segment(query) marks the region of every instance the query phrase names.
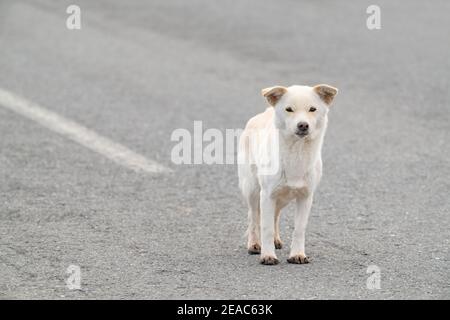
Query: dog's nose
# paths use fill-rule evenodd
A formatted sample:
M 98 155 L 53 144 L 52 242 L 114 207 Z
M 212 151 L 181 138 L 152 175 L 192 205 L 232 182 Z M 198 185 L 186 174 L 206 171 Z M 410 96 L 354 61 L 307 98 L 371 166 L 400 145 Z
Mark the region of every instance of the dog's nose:
M 302 132 L 304 132 L 308 131 L 309 127 L 309 124 L 306 122 L 299 122 L 297 125 L 298 130 Z

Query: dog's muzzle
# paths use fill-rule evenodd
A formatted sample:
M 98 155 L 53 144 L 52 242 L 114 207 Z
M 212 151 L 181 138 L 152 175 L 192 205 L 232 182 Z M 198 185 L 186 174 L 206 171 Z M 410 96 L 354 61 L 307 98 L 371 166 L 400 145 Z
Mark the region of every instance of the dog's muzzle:
M 309 131 L 309 124 L 306 122 L 299 122 L 297 125 L 297 129 L 295 133 L 297 135 L 301 137 L 308 135 Z

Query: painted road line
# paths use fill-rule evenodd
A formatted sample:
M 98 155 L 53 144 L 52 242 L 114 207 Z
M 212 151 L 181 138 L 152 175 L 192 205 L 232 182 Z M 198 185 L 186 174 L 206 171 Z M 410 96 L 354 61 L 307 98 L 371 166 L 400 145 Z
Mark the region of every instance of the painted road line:
M 34 121 L 47 128 L 66 137 L 67 138 L 78 143 L 83 146 L 102 155 L 116 163 L 135 171 L 141 171 L 149 173 L 164 173 L 171 172 L 172 170 L 158 163 L 132 151 L 126 147 L 107 138 L 100 135 L 93 131 L 59 115 L 20 96 L 7 90 L 0 88 L 0 105 L 14 112 Z

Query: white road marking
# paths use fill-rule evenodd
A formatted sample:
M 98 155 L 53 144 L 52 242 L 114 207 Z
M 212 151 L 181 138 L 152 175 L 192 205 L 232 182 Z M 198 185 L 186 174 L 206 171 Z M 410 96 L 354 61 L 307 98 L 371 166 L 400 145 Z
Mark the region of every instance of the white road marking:
M 158 163 L 132 151 L 122 145 L 100 135 L 93 131 L 40 106 L 7 90 L 0 88 L 0 105 L 12 111 L 36 122 L 43 126 L 72 140 L 94 151 L 119 164 L 135 171 L 142 171 L 150 173 L 158 173 L 171 172 L 172 170 Z

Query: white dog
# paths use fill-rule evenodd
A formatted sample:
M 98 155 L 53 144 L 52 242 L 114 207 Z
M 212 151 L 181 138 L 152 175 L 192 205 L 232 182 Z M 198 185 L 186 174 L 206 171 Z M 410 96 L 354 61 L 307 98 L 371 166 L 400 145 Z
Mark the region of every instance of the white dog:
M 292 200 L 296 201 L 295 225 L 288 262 L 298 264 L 309 263 L 308 258 L 305 253 L 305 231 L 313 199 L 313 194 L 321 178 L 322 170 L 321 149 L 328 121 L 327 112 L 338 90 L 328 85 L 318 85 L 313 87 L 305 86 L 297 86 L 285 87 L 279 86 L 263 89 L 262 94 L 271 106 L 264 112 L 250 119 L 240 139 L 239 148 L 239 184 L 248 206 L 248 253 L 253 254 L 261 253 L 260 260 L 262 264 L 271 265 L 279 263 L 274 250 L 282 247 L 279 231 L 280 210 Z M 268 155 L 270 160 L 263 164 L 262 158 Z

